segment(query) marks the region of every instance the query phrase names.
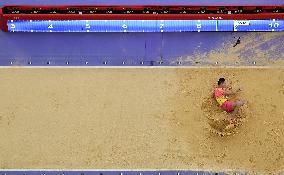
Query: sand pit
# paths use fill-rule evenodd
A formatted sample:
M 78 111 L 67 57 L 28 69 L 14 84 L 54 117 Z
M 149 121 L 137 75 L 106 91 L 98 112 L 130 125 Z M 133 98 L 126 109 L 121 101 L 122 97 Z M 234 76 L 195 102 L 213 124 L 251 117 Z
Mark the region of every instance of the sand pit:
M 38 169 L 43 168 L 102 169 L 106 168 L 117 169 L 185 169 L 218 170 L 234 170 L 267 173 L 284 169 L 284 68 L 247 69 L 235 68 L 221 69 L 217 68 L 153 69 L 19 69 L 0 69 L 0 88 L 1 92 L 0 107 L 0 169 L 33 168 Z M 239 125 L 223 137 L 211 132 L 212 128 L 223 132 L 227 124 L 213 120 L 213 124 L 209 121 L 207 113 L 211 106 L 208 96 L 212 90 L 213 85 L 220 76 L 230 80 L 233 86 L 242 87 L 243 90 L 238 97 L 247 100 L 248 104 L 242 108 Z

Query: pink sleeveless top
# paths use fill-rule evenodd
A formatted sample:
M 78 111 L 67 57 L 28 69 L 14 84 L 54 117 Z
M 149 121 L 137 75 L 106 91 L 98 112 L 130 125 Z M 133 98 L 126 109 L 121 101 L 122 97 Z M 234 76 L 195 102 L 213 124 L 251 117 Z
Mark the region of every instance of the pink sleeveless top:
M 227 100 L 227 98 L 225 96 L 225 92 L 223 88 L 216 88 L 214 92 L 214 96 L 219 105 L 222 106 Z

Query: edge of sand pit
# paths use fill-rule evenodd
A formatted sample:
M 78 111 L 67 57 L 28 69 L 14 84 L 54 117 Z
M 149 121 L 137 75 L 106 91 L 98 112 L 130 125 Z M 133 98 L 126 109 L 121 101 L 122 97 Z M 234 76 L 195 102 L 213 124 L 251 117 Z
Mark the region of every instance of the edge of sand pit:
M 170 69 L 182 68 L 183 69 L 206 69 L 211 68 L 215 69 L 226 68 L 230 68 L 255 69 L 259 69 L 284 68 L 283 64 L 282 66 L 0 66 L 0 69 L 37 69 L 41 68 L 48 69 L 75 69 L 79 68 L 88 69 L 94 68 L 99 69 L 121 69 L 125 68 L 129 69 L 133 68 L 134 69 L 149 69 L 149 68 L 153 69 L 157 68 Z
M 178 173 L 197 173 L 197 175 L 200 173 L 205 173 L 209 175 L 212 174 L 226 173 L 226 175 L 234 174 L 243 175 L 248 175 L 249 173 L 250 172 L 240 171 L 229 170 L 223 171 L 206 170 L 194 169 L 189 170 L 183 169 L 0 169 L 0 172 L 14 172 L 14 171 L 23 173 L 34 172 L 42 172 L 40 173 L 49 172 L 62 172 L 66 173 L 71 172 L 110 172 L 118 173 L 119 175 L 123 175 L 123 173 L 128 172 L 136 172 L 141 174 L 139 175 L 141 175 L 146 172 L 159 172 L 159 175 L 162 173 L 169 172 L 175 173 L 178 175 L 180 174 Z

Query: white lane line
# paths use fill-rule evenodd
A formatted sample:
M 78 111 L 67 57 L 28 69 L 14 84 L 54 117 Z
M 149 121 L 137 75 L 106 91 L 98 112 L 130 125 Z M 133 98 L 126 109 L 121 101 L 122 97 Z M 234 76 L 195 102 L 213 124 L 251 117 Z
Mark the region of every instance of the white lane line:
M 206 69 L 210 68 L 210 69 L 229 68 L 241 68 L 256 69 L 279 68 L 284 68 L 284 64 L 283 66 L 258 66 L 222 66 L 218 65 L 220 66 L 0 66 L 0 69 L 83 69 L 90 69 L 94 68 L 99 69 L 116 69 L 114 68 L 121 69 L 166 69 L 176 69 L 180 68 L 187 69 Z

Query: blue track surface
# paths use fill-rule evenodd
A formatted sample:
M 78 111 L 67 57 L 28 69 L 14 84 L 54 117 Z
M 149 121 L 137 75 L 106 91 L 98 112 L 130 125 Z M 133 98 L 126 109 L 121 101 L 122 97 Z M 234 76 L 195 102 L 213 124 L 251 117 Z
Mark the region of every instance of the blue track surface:
M 32 66 L 148 66 L 195 65 L 195 63 L 208 61 L 208 55 L 212 54 L 218 54 L 222 57 L 231 52 L 242 60 L 244 65 L 250 65 L 254 61 L 258 62 L 256 55 L 261 53 L 268 59 L 284 59 L 284 33 L 279 33 L 276 36 L 268 38 L 265 33 L 241 33 L 225 32 L 167 33 L 6 33 L 0 32 L 0 66 L 6 66 L 17 65 L 27 66 L 30 61 Z M 241 43 L 235 47 L 234 46 L 239 37 Z M 177 64 L 179 60 L 182 64 Z
M 254 41 L 258 42 L 262 42 L 260 49 L 267 57 L 275 59 L 283 58 L 284 34 L 278 37 L 264 40 L 264 42 L 261 34 L 257 35 L 252 38 L 246 36 L 251 34 L 245 33 L 221 32 L 179 33 L 6 33 L 0 32 L 0 66 L 22 65 L 23 66 L 29 65 L 34 66 L 82 66 L 86 65 L 91 66 L 150 66 L 189 65 L 193 65 L 200 61 L 194 61 L 195 56 L 202 60 L 207 58 L 206 55 L 212 52 L 225 53 L 228 49 L 233 47 L 239 37 L 241 41 L 240 45 L 242 45 L 244 40 L 253 40 L 244 50 L 239 50 L 236 54 L 248 64 L 254 61 L 255 49 L 250 47 L 255 46 Z M 0 5 L 17 4 L 232 4 L 248 4 L 247 0 L 232 0 L 228 1 L 206 0 L 202 1 L 196 0 L 180 0 L 176 1 L 168 0 L 161 0 L 157 1 L 147 0 L 107 0 L 96 0 L 98 1 L 90 0 L 47 0 L 1 0 Z M 284 0 L 250 0 L 249 4 L 284 4 Z M 273 54 L 265 50 L 273 48 Z M 189 61 L 184 61 L 188 57 L 194 57 Z

